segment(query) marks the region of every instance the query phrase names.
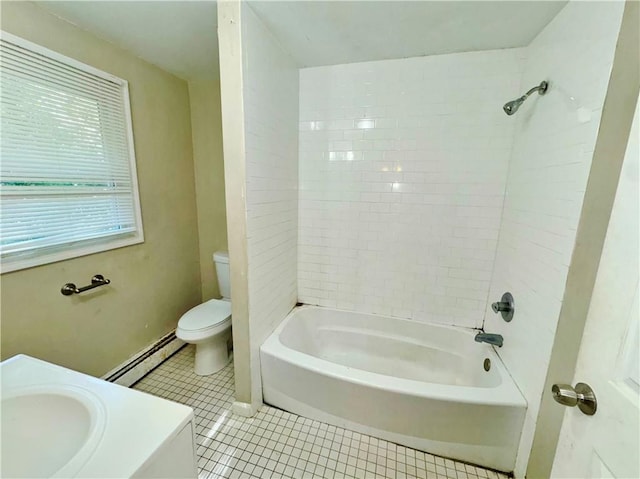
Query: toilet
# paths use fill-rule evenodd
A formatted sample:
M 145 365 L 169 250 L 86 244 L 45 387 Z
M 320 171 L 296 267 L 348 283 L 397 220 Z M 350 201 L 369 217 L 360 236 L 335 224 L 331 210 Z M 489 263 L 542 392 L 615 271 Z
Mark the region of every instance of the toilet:
M 197 375 L 207 375 L 215 373 L 227 365 L 231 358 L 229 345 L 231 338 L 231 292 L 230 283 L 229 260 L 227 252 L 220 251 L 213 254 L 220 292 L 224 298 L 209 300 L 189 310 L 180 318 L 176 331 L 176 336 L 185 342 L 196 345 L 195 362 L 194 370 Z

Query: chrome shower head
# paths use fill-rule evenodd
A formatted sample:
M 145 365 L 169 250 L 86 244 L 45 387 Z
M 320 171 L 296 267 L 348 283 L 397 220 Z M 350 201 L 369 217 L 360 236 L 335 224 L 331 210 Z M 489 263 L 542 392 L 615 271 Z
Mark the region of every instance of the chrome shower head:
M 510 116 L 514 114 L 531 94 L 537 91 L 540 95 L 544 95 L 548 89 L 548 82 L 543 81 L 537 86 L 532 88 L 526 93 L 522 96 L 512 101 L 507 102 L 503 107 L 505 113 Z
M 503 107 L 503 111 L 504 110 L 506 114 L 510 116 L 514 114 L 524 102 L 526 98 L 527 97 L 523 96 L 515 100 L 507 102 Z

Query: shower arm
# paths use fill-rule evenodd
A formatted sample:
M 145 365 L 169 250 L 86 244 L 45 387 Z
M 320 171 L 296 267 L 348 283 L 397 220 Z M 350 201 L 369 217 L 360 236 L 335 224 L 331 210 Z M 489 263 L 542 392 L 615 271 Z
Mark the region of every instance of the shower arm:
M 522 100 L 526 100 L 530 95 L 537 91 L 540 95 L 542 95 L 546 93 L 548 87 L 548 83 L 546 81 L 542 81 L 540 84 L 532 88 L 524 94 L 521 98 Z

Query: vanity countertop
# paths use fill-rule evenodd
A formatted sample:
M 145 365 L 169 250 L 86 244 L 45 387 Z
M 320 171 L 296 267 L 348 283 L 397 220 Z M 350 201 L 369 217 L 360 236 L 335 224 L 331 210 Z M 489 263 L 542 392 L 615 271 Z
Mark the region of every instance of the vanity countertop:
M 12 442 L 12 447 L 3 447 L 2 473 L 8 472 L 5 467 L 21 468 L 28 461 L 39 463 L 28 471 L 33 474 L 55 477 L 132 477 L 148 466 L 157 456 L 160 450 L 181 432 L 194 417 L 193 411 L 190 407 L 124 387 L 25 355 L 18 355 L 0 363 L 2 394 L 2 426 L 4 446 Z M 34 441 L 42 441 L 42 449 L 52 448 L 56 454 L 44 454 L 35 450 Z M 55 461 L 65 461 L 61 468 Z

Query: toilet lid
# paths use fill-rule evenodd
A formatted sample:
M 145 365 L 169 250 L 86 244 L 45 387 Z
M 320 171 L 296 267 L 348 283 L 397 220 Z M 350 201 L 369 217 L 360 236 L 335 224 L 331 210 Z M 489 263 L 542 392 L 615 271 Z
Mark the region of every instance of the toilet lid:
M 227 301 L 212 299 L 193 308 L 184 314 L 179 321 L 178 326 L 184 330 L 195 331 L 211 327 L 221 323 L 231 317 L 231 303 Z

